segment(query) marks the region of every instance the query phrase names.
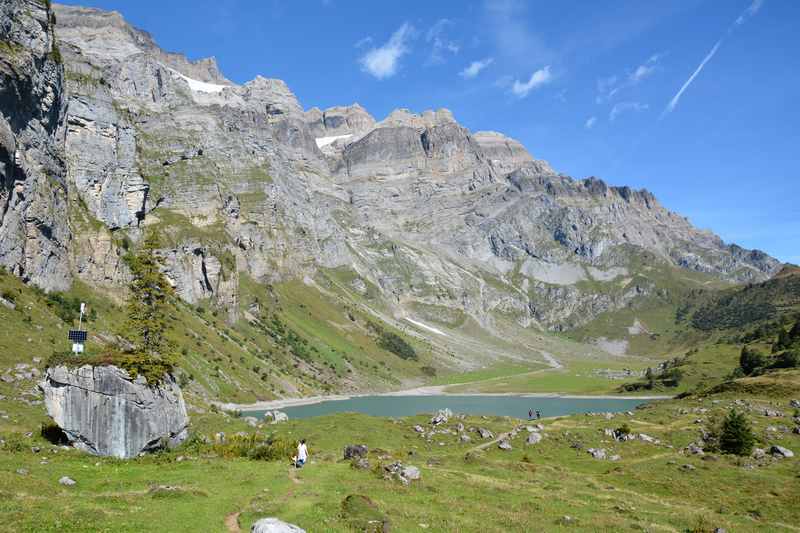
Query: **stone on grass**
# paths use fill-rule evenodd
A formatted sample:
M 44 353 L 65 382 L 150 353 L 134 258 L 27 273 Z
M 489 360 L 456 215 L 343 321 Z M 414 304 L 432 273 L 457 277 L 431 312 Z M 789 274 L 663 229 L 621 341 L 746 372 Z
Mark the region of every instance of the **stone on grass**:
M 28 475 L 29 471 L 27 469 L 23 468 L 20 468 L 16 470 L 16 473 L 23 476 Z
M 492 432 L 487 429 L 483 428 L 478 428 L 478 430 L 477 430 L 479 434 L 482 439 L 488 439 L 493 438 L 493 436 Z
M 349 445 L 345 447 L 343 453 L 344 459 L 362 458 L 367 456 L 368 450 L 368 446 L 360 444 L 355 445 Z
M 471 437 L 465 434 L 461 434 L 459 438 L 462 443 L 467 443 L 471 441 Z
M 792 399 L 789 403 L 790 407 L 800 409 L 800 400 L 796 399 Z
M 531 445 L 539 443 L 542 439 L 543 438 L 541 434 L 537 432 L 534 432 L 529 434 L 526 440 L 526 445 Z
M 412 428 L 418 433 L 425 433 L 425 429 L 423 427 L 419 425 L 416 425 Z
M 702 447 L 701 447 L 695 443 L 690 443 L 685 449 L 686 452 L 693 455 L 704 455 L 704 451 Z
M 778 457 L 789 458 L 794 457 L 794 452 L 784 447 L 778 445 L 774 445 L 770 447 L 770 452 L 773 456 Z
M 681 464 L 681 469 L 687 471 L 693 471 L 697 468 L 690 464 L 683 464 L 682 466 Z
M 763 415 L 767 417 L 782 417 L 783 413 L 777 410 L 766 408 L 765 408 L 763 412 Z
M 367 470 L 370 468 L 370 464 L 367 458 L 361 457 L 357 457 L 359 458 L 354 458 L 351 462 L 351 466 L 355 469 Z
M 258 520 L 251 527 L 251 533 L 306 533 L 305 530 L 295 525 L 287 523 L 275 517 L 269 517 Z
M 62 485 L 67 486 L 72 486 L 76 484 L 76 481 L 66 476 L 64 476 L 59 479 L 59 483 Z
M 276 424 L 282 422 L 288 421 L 289 419 L 288 415 L 282 411 L 274 410 L 272 411 L 266 411 L 264 414 L 264 420 L 271 424 Z
M 243 417 L 242 420 L 251 427 L 256 428 L 259 422 L 257 418 L 249 416 L 245 417 Z
M 505 451 L 510 451 L 513 449 L 512 446 L 509 441 L 505 440 L 503 440 L 498 444 L 498 448 Z
M 590 448 L 587 451 L 593 458 L 598 459 L 605 459 L 606 457 L 606 450 L 601 448 L 600 449 Z

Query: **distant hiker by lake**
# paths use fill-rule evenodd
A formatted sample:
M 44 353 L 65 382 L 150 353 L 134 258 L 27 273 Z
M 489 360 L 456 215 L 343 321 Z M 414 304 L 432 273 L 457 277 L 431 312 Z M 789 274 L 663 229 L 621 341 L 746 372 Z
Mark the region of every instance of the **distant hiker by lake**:
M 292 458 L 295 468 L 302 468 L 306 462 L 308 457 L 308 451 L 305 439 L 301 439 L 298 445 L 297 450 L 297 455 Z
M 528 418 L 530 421 L 533 417 L 533 410 L 531 409 L 530 408 L 528 414 Z
M 541 412 L 538 410 L 536 410 L 535 415 L 536 413 L 536 418 L 537 420 L 541 418 Z

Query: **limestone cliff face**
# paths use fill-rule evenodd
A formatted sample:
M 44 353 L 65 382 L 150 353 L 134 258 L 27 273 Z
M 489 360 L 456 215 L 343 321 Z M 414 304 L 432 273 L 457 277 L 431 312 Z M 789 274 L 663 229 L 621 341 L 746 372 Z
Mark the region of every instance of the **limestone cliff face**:
M 62 148 L 64 135 L 63 71 L 53 33 L 51 12 L 38 0 L 1 2 L 0 7 L 0 263 L 18 275 L 48 290 L 68 288 L 71 282 L 67 247 L 70 241 L 70 232 L 64 215 L 66 211 L 66 186 Z
M 520 143 L 497 132 L 469 132 L 445 109 L 418 114 L 398 109 L 379 122 L 359 105 L 305 111 L 284 81 L 259 77 L 240 86 L 225 79 L 212 59 L 195 62 L 161 50 L 147 33 L 130 27 L 118 13 L 56 5 L 56 33 L 64 60 L 68 98 L 65 113 L 66 184 L 94 224 L 93 246 L 73 247 L 73 271 L 83 279 L 114 285 L 125 282 L 127 274 L 110 231 L 136 241 L 144 228 L 154 228 L 165 237 L 166 273 L 183 299 L 192 303 L 207 299 L 227 308 L 231 319 L 237 318 L 238 276 L 245 274 L 259 281 L 312 277 L 325 268 L 354 270 L 359 287 L 377 286 L 381 302 L 398 317 L 463 313 L 489 329 L 499 316 L 521 326 L 563 329 L 584 323 L 601 313 L 659 293 L 664 289 L 645 269 L 657 266 L 703 272 L 721 279 L 741 282 L 763 280 L 778 270 L 780 263 L 762 253 L 728 245 L 661 206 L 649 192 L 609 186 L 599 179 L 576 180 L 555 171 L 547 162 L 533 157 Z M 76 230 L 76 240 L 86 242 L 88 229 Z
M 60 366 L 49 368 L 41 385 L 48 414 L 64 432 L 75 447 L 96 455 L 129 458 L 164 447 L 174 447 L 187 438 L 189 421 L 181 391 L 172 377 L 168 376 L 159 384 L 149 384 L 142 378 L 132 379 L 126 371 L 113 366 L 94 367 L 86 365 L 78 368 Z

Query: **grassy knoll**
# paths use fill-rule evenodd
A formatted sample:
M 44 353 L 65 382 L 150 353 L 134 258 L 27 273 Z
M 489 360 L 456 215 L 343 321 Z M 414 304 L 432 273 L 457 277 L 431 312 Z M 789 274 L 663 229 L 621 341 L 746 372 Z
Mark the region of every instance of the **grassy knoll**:
M 186 448 L 129 461 L 97 458 L 69 450 L 55 449 L 36 436 L 23 440 L 23 446 L 0 453 L 0 511 L 4 517 L 0 531 L 226 531 L 225 516 L 244 530 L 259 517 L 276 516 L 312 531 L 351 531 L 341 503 L 350 494 L 367 495 L 391 523 L 393 531 L 490 531 L 559 530 L 562 526 L 581 531 L 709 531 L 721 526 L 731 531 L 793 531 L 800 522 L 800 486 L 796 482 L 800 469 L 798 458 L 757 460 L 723 455 L 689 456 L 681 451 L 714 416 L 722 416 L 737 398 L 743 401 L 762 447 L 777 443 L 800 452 L 800 435 L 767 430 L 768 426 L 792 424 L 788 399 L 800 393 L 800 373 L 787 371 L 758 377 L 781 384 L 778 388 L 759 384 L 763 394 L 746 388 L 652 404 L 629 415 L 621 414 L 609 420 L 599 416 L 573 416 L 545 420 L 544 439 L 537 445 L 525 446 L 526 430 L 511 439 L 513 451 L 502 451 L 493 443 L 476 453 L 481 438 L 467 431 L 473 442 L 461 443 L 455 434 L 436 434 L 428 441 L 411 429 L 414 424 L 428 425 L 424 416 L 393 420 L 350 414 L 295 421 L 259 429 L 287 439 L 308 438 L 312 463 L 298 472 L 285 463 L 222 458 L 207 449 Z M 376 466 L 398 460 L 420 467 L 423 479 L 406 487 L 378 476 Z M 247 427 L 239 419 L 210 414 L 193 416 L 194 431 L 209 434 L 221 430 L 230 435 Z M 358 470 L 340 459 L 343 446 L 354 443 L 369 445 L 371 470 Z M 618 444 L 604 435 L 602 429 L 623 426 L 661 440 L 659 445 L 636 440 Z M 11 431 L 35 430 L 40 416 L 28 411 L 14 416 L 15 424 L 0 418 L 0 431 L 7 440 Z M 512 419 L 474 417 L 461 421 L 467 428 L 480 425 L 499 435 L 520 423 Z M 592 446 L 621 456 L 620 461 L 597 460 L 586 452 Z M 764 406 L 784 411 L 781 418 L 762 416 Z M 74 487 L 59 486 L 58 479 L 66 474 L 78 482 Z M 30 452 L 31 445 L 43 447 L 39 453 Z M 451 420 L 446 426 L 454 430 L 457 420 Z

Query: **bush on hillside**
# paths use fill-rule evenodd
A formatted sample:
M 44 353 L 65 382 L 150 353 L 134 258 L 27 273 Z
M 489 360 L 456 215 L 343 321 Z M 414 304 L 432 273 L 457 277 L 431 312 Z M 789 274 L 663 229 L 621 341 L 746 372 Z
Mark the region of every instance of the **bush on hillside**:
M 384 330 L 380 337 L 378 344 L 380 347 L 404 359 L 417 359 L 417 355 L 413 347 L 397 334 Z
M 741 351 L 739 365 L 745 375 L 750 375 L 760 368 L 764 366 L 765 362 L 764 356 L 754 349 L 747 346 L 744 346 Z

